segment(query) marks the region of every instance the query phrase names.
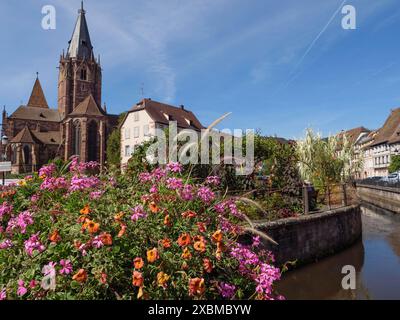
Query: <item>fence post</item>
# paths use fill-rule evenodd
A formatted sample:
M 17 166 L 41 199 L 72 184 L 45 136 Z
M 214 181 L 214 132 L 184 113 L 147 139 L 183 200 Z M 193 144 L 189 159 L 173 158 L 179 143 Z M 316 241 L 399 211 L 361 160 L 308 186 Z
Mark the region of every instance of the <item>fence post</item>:
M 307 186 L 303 186 L 303 202 L 304 214 L 308 214 L 309 212 L 309 195 Z
M 346 183 L 342 184 L 342 189 L 343 195 L 342 204 L 343 206 L 347 206 L 348 204 L 347 193 L 346 188 L 346 184 L 344 184 Z
M 331 191 L 330 186 L 327 186 L 328 200 L 328 209 L 331 210 Z

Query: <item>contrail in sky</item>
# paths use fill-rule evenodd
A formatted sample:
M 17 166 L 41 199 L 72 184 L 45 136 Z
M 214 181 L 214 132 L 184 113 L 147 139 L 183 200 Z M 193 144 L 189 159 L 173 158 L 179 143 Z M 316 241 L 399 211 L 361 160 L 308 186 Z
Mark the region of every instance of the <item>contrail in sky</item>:
M 329 26 L 335 17 L 344 5 L 346 4 L 347 0 L 344 0 L 339 7 L 333 14 L 326 24 L 323 28 L 310 44 L 307 49 L 298 62 L 293 70 L 290 75 L 291 76 L 290 78 L 283 87 L 283 89 L 287 87 L 292 81 L 300 75 L 300 73 L 296 74 L 294 74 L 295 72 L 299 67 L 312 49 L 316 43 L 326 30 Z

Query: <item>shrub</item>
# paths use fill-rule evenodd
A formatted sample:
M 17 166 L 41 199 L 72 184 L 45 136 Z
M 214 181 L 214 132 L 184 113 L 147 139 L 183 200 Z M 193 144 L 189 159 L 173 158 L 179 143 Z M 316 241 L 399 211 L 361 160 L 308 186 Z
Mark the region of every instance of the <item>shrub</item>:
M 182 172 L 181 166 L 177 163 L 137 174 L 116 177 L 95 174 L 97 163 L 80 163 L 74 158 L 67 172 L 51 164 L 42 168 L 39 173 L 22 180 L 18 186 L 3 187 L 0 197 L 0 299 L 247 299 L 264 299 L 281 298 L 274 293 L 274 282 L 280 278 L 280 270 L 271 265 L 273 258 L 270 253 L 259 248 L 260 238 L 256 235 L 252 245 L 243 245 L 237 242 L 238 236 L 245 232 L 244 218 L 237 205 L 238 199 L 224 199 L 217 195 L 219 177 L 212 177 L 197 185 Z

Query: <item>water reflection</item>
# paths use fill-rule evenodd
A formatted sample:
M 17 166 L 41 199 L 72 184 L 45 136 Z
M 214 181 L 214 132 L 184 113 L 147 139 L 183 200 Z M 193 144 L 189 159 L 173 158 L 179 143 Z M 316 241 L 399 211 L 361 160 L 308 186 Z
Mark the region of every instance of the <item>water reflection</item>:
M 305 266 L 297 270 L 286 273 L 277 287 L 278 291 L 288 299 L 400 299 L 400 216 L 377 214 L 374 210 L 363 208 L 363 239 L 351 247 L 337 254 L 310 265 Z M 343 265 L 354 265 L 356 273 L 356 290 L 344 290 L 340 284 L 344 275 L 341 272 Z

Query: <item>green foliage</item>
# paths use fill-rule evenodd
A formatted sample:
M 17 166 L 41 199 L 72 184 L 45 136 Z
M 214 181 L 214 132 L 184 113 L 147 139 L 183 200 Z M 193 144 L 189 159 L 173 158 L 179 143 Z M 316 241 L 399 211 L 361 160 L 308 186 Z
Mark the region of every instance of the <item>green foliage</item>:
M 126 113 L 126 111 L 119 116 L 118 125 L 111 133 L 108 138 L 107 141 L 106 156 L 107 154 L 107 163 L 110 168 L 118 169 L 120 168 L 121 160 L 121 135 L 120 128 L 119 126 L 125 117 Z
M 297 155 L 299 162 L 300 172 L 303 178 L 313 183 L 316 188 L 324 188 L 329 185 L 338 183 L 345 182 L 352 178 L 360 171 L 362 164 L 362 159 L 356 159 L 354 146 L 349 141 L 346 136 L 341 137 L 335 136 L 331 136 L 326 139 L 322 139 L 320 135 L 314 133 L 311 129 L 307 129 L 305 139 L 297 141 Z
M 400 155 L 394 155 L 390 157 L 392 158 L 391 159 L 390 164 L 388 169 L 390 174 L 391 173 L 392 173 L 400 170 Z

